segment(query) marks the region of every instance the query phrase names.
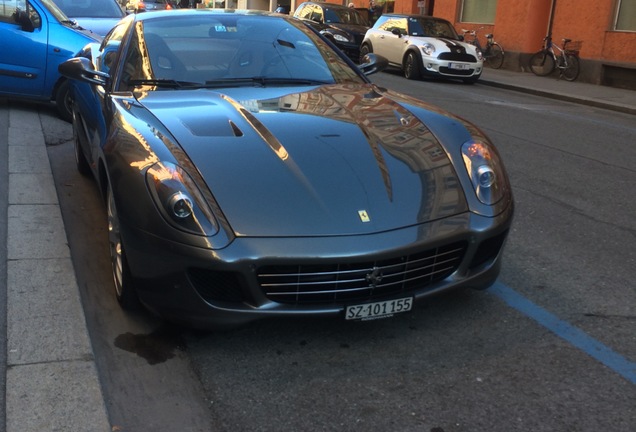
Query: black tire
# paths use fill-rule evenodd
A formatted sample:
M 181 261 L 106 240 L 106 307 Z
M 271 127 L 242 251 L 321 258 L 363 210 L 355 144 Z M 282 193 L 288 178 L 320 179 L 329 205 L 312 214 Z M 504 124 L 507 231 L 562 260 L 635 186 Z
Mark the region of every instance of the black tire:
M 85 155 L 82 151 L 79 138 L 78 127 L 78 121 L 77 115 L 75 111 L 73 111 L 72 114 L 73 131 L 74 153 L 75 157 L 76 165 L 78 172 L 84 176 L 91 176 L 92 173 L 88 162 Z
M 578 58 L 576 55 L 567 53 L 565 54 L 567 62 L 567 68 L 562 70 L 562 75 L 565 80 L 569 81 L 573 81 L 577 79 L 579 75 L 580 71 L 580 63 Z
M 421 79 L 420 65 L 421 63 L 419 56 L 413 52 L 409 52 L 406 56 L 403 63 L 403 71 L 406 78 L 410 80 L 417 80 Z
M 65 79 L 60 84 L 57 89 L 55 96 L 55 99 L 57 111 L 60 118 L 68 122 L 72 122 L 72 97 L 70 85 L 69 81 Z
M 499 69 L 503 65 L 504 57 L 504 52 L 502 48 L 499 44 L 495 42 L 491 46 L 489 55 L 487 59 L 487 63 L 491 68 L 495 69 Z
M 365 43 L 361 46 L 360 50 L 359 63 L 362 63 L 362 61 L 365 55 L 371 53 L 372 53 L 372 49 L 370 45 Z
M 529 63 L 529 65 L 531 72 L 538 76 L 546 76 L 550 74 L 554 71 L 555 67 L 555 63 L 553 58 L 549 52 L 542 50 L 531 56 Z
M 123 309 L 128 310 L 134 310 L 138 309 L 140 304 L 128 266 L 122 240 L 120 229 L 120 223 L 113 195 L 110 186 L 107 189 L 108 239 L 116 298 Z

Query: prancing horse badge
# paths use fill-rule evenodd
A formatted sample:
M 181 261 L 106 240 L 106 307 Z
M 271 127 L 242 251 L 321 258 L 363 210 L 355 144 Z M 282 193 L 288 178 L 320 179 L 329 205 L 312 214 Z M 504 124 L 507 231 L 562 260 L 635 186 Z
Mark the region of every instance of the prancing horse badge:
M 366 210 L 359 210 L 358 213 L 361 220 L 361 221 L 365 223 L 370 222 L 370 218 Z

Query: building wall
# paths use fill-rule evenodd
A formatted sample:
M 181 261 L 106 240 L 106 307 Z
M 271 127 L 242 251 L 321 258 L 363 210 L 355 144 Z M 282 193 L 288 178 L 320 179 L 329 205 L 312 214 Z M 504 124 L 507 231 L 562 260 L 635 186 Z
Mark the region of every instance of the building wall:
M 561 39 L 566 38 L 582 42 L 580 53 L 582 70 L 579 81 L 636 89 L 636 32 L 619 32 L 611 30 L 616 9 L 616 0 L 498 0 L 495 20 L 493 24 L 459 22 L 462 0 L 395 0 L 394 11 L 398 13 L 421 13 L 432 9 L 432 14 L 450 20 L 459 32 L 463 29 L 474 29 L 485 27 L 479 31 L 483 43 L 485 33 L 494 33 L 496 39 L 504 48 L 506 54 L 504 68 L 513 70 L 528 71 L 527 62 L 531 54 L 541 48 L 543 39 L 548 33 L 551 20 L 553 41 L 561 46 Z M 369 0 L 350 0 L 358 7 L 369 7 Z M 325 0 L 332 3 L 347 4 L 349 0 Z M 551 19 L 551 12 L 554 4 L 554 12 Z
M 582 41 L 580 52 L 582 67 L 580 80 L 600 84 L 609 84 L 621 87 L 636 89 L 636 32 L 611 31 L 617 3 L 613 0 L 529 0 L 525 1 L 511 0 L 498 0 L 495 21 L 493 25 L 487 25 L 480 32 L 481 36 L 489 32 L 494 33 L 495 39 L 504 46 L 506 53 L 504 68 L 516 70 L 527 70 L 527 60 L 531 54 L 541 48 L 543 38 L 548 34 L 552 6 L 554 1 L 554 13 L 552 17 L 552 35 L 555 42 L 560 45 L 562 39 L 566 37 L 575 41 Z M 477 23 L 464 23 L 459 21 L 462 0 L 435 0 L 433 14 L 453 22 L 457 30 L 478 28 L 485 25 Z M 412 3 L 412 0 L 396 0 L 396 5 L 401 2 Z

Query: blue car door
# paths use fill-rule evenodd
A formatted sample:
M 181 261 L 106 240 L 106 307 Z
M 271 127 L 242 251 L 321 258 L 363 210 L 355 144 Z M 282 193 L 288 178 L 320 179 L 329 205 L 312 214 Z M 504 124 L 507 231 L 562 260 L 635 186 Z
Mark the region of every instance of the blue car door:
M 0 93 L 6 95 L 42 97 L 45 91 L 48 35 L 48 21 L 42 10 L 39 10 L 27 1 L 23 0 L 0 0 Z M 17 23 L 21 11 L 23 18 L 29 17 L 32 26 L 23 24 Z

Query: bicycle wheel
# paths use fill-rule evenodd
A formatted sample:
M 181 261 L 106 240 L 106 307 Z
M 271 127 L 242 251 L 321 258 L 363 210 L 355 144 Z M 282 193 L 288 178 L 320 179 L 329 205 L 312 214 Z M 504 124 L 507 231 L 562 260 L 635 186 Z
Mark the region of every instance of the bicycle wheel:
M 530 69 L 535 75 L 540 76 L 544 76 L 548 75 L 553 72 L 555 67 L 555 63 L 553 58 L 550 53 L 544 50 L 541 50 L 531 56 L 529 63 Z
M 566 53 L 565 55 L 567 63 L 567 67 L 562 70 L 562 75 L 564 79 L 568 81 L 572 81 L 576 80 L 579 74 L 580 70 L 580 63 L 578 58 L 575 54 Z
M 489 55 L 486 59 L 489 66 L 494 69 L 498 69 L 502 66 L 504 59 L 504 52 L 502 48 L 499 44 L 495 42 L 490 46 Z

